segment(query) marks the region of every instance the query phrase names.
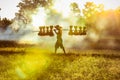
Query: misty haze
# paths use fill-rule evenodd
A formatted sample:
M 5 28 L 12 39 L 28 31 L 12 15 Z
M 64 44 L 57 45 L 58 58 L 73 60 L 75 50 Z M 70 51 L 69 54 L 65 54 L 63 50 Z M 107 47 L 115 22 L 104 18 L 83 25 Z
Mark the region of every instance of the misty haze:
M 4 5 L 8 5 L 7 1 L 3 1 L 2 6 L 0 3 L 0 80 L 90 80 L 120 80 L 120 64 L 119 66 L 120 60 L 120 37 L 119 39 L 120 31 L 120 5 L 118 4 L 120 0 L 116 1 L 112 0 L 111 1 L 83 0 L 79 1 L 79 0 L 25 0 L 18 0 L 12 4 L 14 4 L 11 8 L 14 7 L 13 14 L 14 12 L 14 16 L 13 15 L 9 16 L 10 12 Z M 8 11 L 8 16 L 4 17 L 5 13 L 6 15 L 5 11 Z M 10 6 L 12 3 L 10 1 Z M 9 18 L 9 17 L 13 17 L 14 18 Z M 16 5 L 14 8 L 15 3 Z

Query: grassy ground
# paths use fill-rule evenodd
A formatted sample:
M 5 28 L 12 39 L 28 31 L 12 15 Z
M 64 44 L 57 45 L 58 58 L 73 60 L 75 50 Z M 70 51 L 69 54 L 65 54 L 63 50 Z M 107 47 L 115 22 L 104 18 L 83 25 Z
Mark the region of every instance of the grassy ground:
M 69 52 L 66 55 L 62 53 L 55 54 L 53 53 L 49 50 L 40 49 L 39 47 L 30 47 L 23 49 L 25 48 L 17 48 L 11 47 L 13 48 L 6 47 L 8 48 L 0 48 L 0 80 L 120 80 L 120 51 L 110 50 L 85 50 Z

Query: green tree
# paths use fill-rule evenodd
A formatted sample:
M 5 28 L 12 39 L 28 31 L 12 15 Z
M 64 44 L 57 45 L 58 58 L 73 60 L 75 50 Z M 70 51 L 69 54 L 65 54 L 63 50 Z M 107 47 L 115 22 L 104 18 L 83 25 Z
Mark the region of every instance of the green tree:
M 76 16 L 80 16 L 80 12 L 81 12 L 77 3 L 74 2 L 70 4 L 70 6 L 72 13 Z
M 46 8 L 52 4 L 52 0 L 21 0 L 23 1 L 19 3 L 17 7 L 21 8 L 20 9 L 18 13 L 16 13 L 16 19 L 21 20 L 19 21 L 23 21 L 21 22 L 27 24 L 31 23 L 32 19 L 32 14 L 38 13 L 37 12 L 39 7 L 45 7 Z
M 95 20 L 96 22 L 97 16 L 98 14 L 104 11 L 104 5 L 102 4 L 96 5 L 95 3 L 91 2 L 86 2 L 85 6 L 84 4 L 85 8 L 81 11 L 83 11 L 84 18 L 86 19 L 86 24 L 90 25 L 89 26 L 93 24 L 94 24 Z
M 90 18 L 88 17 L 95 16 L 93 15 L 101 12 L 104 10 L 104 5 L 102 4 L 96 5 L 95 3 L 91 2 L 86 2 L 85 7 L 85 9 L 83 9 L 83 13 L 86 18 Z

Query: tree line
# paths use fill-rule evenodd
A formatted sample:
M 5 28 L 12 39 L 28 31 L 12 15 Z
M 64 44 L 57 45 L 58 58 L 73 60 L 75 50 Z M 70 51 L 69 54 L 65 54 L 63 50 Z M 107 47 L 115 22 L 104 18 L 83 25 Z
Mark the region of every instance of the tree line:
M 9 25 L 12 24 L 12 20 L 10 20 L 5 17 L 6 18 L 1 19 L 0 17 L 0 29 L 4 30 L 2 31 L 6 30 Z

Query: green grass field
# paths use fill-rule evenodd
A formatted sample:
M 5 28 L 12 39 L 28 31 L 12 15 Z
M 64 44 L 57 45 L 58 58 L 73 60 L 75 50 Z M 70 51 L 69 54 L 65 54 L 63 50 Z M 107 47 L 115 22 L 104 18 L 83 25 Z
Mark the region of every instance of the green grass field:
M 0 48 L 0 80 L 120 80 L 120 51 L 112 50 L 84 50 L 69 52 L 67 54 L 59 53 L 55 54 L 49 50 L 42 49 L 38 47 L 29 47 L 25 48 L 21 47 L 17 48 L 12 47 L 8 47 L 6 48 Z

